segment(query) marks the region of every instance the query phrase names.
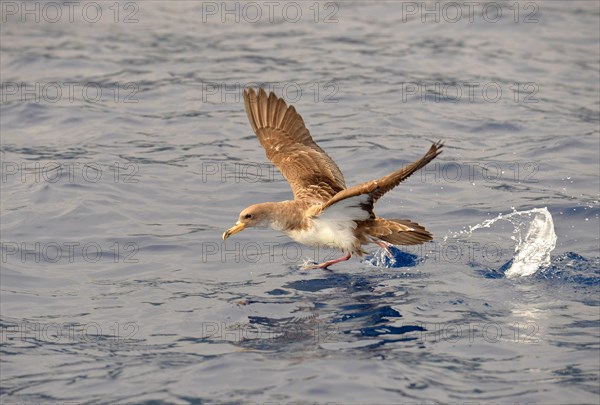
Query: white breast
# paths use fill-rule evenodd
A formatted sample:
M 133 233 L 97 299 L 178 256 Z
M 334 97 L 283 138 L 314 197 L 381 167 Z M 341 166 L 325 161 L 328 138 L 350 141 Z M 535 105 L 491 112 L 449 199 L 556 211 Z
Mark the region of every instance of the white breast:
M 342 200 L 328 208 L 317 217 L 310 220 L 310 226 L 307 230 L 297 231 L 288 231 L 287 233 L 291 238 L 300 243 L 311 246 L 324 246 L 348 252 L 353 251 L 356 245 L 356 239 L 354 232 L 357 226 L 356 220 L 365 220 L 370 217 L 370 213 L 364 210 L 361 206 L 369 196 L 362 195 Z
M 331 221 L 320 217 L 312 220 L 312 226 L 306 230 L 294 230 L 286 232 L 290 237 L 299 243 L 310 246 L 323 246 L 349 252 L 353 250 L 355 243 L 354 229 L 356 228 L 356 223 L 353 221 L 340 222 L 342 221 Z

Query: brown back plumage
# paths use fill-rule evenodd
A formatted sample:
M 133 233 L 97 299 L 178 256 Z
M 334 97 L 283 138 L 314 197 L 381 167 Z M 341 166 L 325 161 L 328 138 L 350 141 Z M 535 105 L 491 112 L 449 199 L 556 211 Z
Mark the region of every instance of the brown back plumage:
M 251 125 L 266 153 L 267 157 L 275 164 L 289 183 L 296 200 L 303 200 L 315 202 L 326 202 L 339 192 L 345 189 L 345 181 L 342 173 L 336 164 L 313 140 L 301 117 L 292 106 L 288 107 L 285 101 L 271 92 L 268 96 L 262 88 L 256 93 L 253 88 L 244 89 L 244 101 L 247 114 Z

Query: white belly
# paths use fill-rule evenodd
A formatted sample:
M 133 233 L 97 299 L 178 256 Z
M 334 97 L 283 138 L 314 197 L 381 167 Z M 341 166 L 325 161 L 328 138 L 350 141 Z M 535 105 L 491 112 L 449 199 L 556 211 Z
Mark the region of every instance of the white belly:
M 354 231 L 357 225 L 355 221 L 334 221 L 321 217 L 311 220 L 312 226 L 306 230 L 300 231 L 290 231 L 286 232 L 292 239 L 299 243 L 310 246 L 322 246 L 340 250 L 347 252 L 352 252 L 356 244 L 356 239 L 354 235 Z

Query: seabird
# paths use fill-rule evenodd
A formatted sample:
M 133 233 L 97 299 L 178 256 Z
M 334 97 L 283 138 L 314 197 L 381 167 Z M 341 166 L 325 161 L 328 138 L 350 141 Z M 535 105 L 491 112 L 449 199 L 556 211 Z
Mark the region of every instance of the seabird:
M 384 177 L 347 188 L 342 173 L 336 164 L 313 140 L 301 117 L 293 106 L 289 106 L 272 92 L 268 96 L 262 88 L 257 92 L 250 88 L 244 90 L 244 103 L 250 123 L 269 159 L 281 172 L 290 185 L 294 198 L 286 201 L 261 203 L 249 206 L 241 212 L 235 225 L 222 234 L 223 240 L 249 227 L 268 227 L 286 234 L 298 243 L 315 247 L 326 247 L 342 251 L 345 255 L 339 258 L 311 266 L 313 268 L 327 268 L 332 265 L 350 259 L 353 253 L 361 256 L 366 253 L 361 247 L 370 243 L 375 243 L 389 251 L 388 245 L 416 245 L 432 240 L 432 235 L 422 226 L 407 219 L 386 219 L 377 217 L 373 210 L 376 201 L 412 174 L 427 164 L 441 153 L 442 141 L 434 143 L 422 158 Z

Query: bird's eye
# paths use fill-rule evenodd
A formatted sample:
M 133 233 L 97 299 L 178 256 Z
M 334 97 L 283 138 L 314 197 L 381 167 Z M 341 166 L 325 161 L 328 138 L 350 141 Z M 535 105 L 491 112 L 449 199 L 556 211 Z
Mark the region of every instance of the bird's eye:
M 252 214 L 246 214 L 244 217 L 244 219 L 250 219 L 252 218 Z

